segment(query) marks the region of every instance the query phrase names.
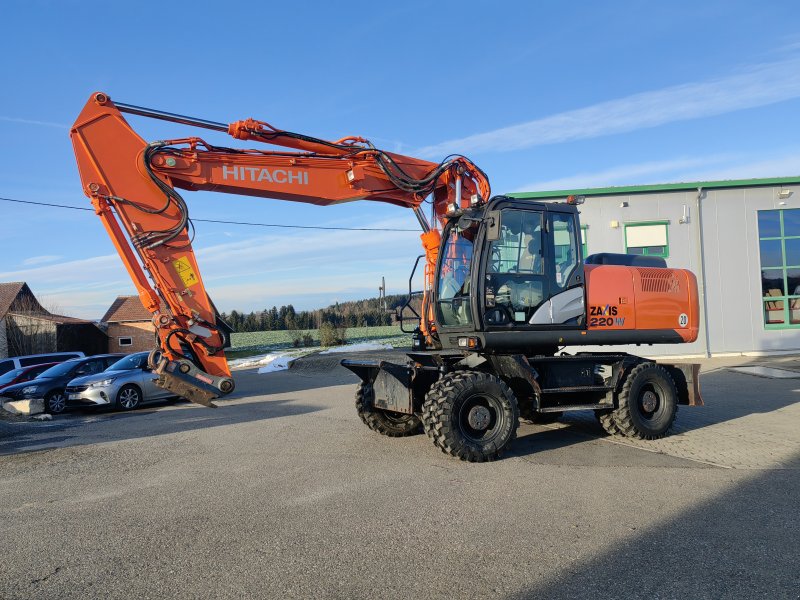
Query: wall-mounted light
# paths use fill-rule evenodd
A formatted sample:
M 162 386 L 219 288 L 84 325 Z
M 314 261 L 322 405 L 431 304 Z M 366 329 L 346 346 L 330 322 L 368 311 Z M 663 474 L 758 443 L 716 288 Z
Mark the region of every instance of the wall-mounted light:
M 621 208 L 625 208 L 629 206 L 628 202 L 626 201 L 622 201 L 619 206 Z
M 615 220 L 611 220 L 613 221 L 610 221 L 610 227 L 613 228 L 619 228 L 620 224 L 619 221 Z
M 778 198 L 782 199 L 786 199 L 793 195 L 793 190 L 789 189 L 781 189 L 778 193 Z

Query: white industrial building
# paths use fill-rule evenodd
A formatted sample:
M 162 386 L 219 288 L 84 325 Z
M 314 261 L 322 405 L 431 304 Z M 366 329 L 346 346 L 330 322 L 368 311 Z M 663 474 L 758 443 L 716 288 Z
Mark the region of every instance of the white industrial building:
M 700 182 L 552 191 L 510 194 L 515 197 L 541 201 L 564 200 L 571 195 L 584 197 L 585 203 L 580 207 L 584 256 L 601 252 L 634 253 L 664 257 L 669 267 L 691 269 L 697 276 L 702 318 L 699 339 L 691 344 L 654 346 L 627 349 L 645 355 L 685 355 L 764 354 L 800 350 L 800 177 Z

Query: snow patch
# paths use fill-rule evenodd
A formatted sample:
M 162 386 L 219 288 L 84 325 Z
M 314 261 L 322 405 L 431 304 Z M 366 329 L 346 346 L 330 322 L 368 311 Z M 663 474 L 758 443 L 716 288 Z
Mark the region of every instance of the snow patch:
M 382 350 L 392 350 L 393 346 L 389 344 L 364 342 L 363 343 L 359 343 L 334 347 L 327 349 L 319 353 L 321 354 L 342 353 L 349 352 L 371 351 Z
M 296 358 L 285 355 L 272 355 L 272 360 L 262 366 L 258 370 L 259 374 L 274 372 L 288 369 L 290 365 Z
M 288 369 L 291 362 L 297 357 L 282 353 L 272 353 L 261 355 L 229 361 L 229 367 L 232 369 L 244 369 L 248 368 L 259 367 L 259 373 L 265 373 Z

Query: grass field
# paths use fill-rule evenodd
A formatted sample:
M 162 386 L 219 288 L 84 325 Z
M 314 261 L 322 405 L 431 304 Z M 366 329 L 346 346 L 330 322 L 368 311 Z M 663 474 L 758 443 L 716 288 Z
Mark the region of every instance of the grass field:
M 231 337 L 231 348 L 225 353 L 228 358 L 235 359 L 275 350 L 292 348 L 294 339 L 308 333 L 315 341 L 315 345 L 319 348 L 319 330 L 300 330 L 298 331 L 270 331 L 233 333 Z M 355 343 L 369 341 L 385 343 L 398 347 L 411 347 L 411 335 L 402 333 L 399 326 L 381 326 L 372 327 L 348 328 L 346 335 L 347 343 Z

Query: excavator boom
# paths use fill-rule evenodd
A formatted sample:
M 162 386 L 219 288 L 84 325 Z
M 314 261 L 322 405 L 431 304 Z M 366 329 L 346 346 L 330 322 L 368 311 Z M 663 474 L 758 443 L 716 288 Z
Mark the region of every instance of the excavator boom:
M 367 199 L 413 209 L 420 223 L 427 264 L 421 330 L 430 345 L 436 344 L 429 297 L 440 239 L 439 228 L 446 212 L 483 203 L 491 196 L 487 176 L 467 158 L 458 156 L 436 163 L 380 150 L 361 137 L 349 137 L 333 142 L 278 129 L 264 122 L 246 118 L 229 125 L 111 101 L 105 93 L 92 94 L 70 132 L 84 189 L 104 225 L 134 283 L 145 307 L 152 313 L 159 345 L 150 358 L 162 386 L 195 402 L 211 406 L 213 398 L 231 392 L 234 385 L 224 355 L 225 339 L 218 322 L 218 314 L 206 291 L 192 247 L 192 228 L 187 205 L 176 189 L 213 191 L 324 205 Z M 147 143 L 127 124 L 122 112 L 226 133 L 237 139 L 254 141 L 292 150 L 236 149 L 209 144 L 198 136 Z M 432 219 L 428 220 L 420 207 L 428 196 L 433 200 Z

